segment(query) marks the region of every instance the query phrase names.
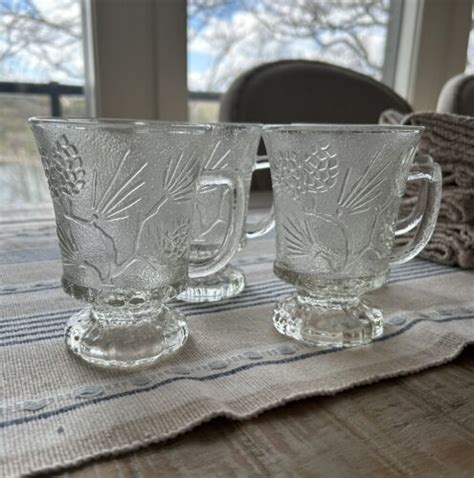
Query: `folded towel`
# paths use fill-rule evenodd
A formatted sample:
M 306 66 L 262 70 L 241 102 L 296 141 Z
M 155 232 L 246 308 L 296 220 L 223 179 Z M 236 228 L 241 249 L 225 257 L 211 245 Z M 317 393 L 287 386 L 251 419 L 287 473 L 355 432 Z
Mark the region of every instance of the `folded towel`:
M 438 220 L 438 222 L 453 223 L 463 223 L 474 224 L 474 189 L 451 187 L 448 186 L 443 189 L 442 198 Z M 402 218 L 410 212 L 418 200 L 418 188 L 413 183 L 409 183 L 406 190 L 404 198 L 403 197 L 400 210 Z
M 463 188 L 474 188 L 474 118 L 465 116 L 430 112 L 405 115 L 390 108 L 382 113 L 379 120 L 380 124 L 407 124 L 424 126 L 425 130 L 418 148 L 419 153 L 431 155 L 434 160 L 440 164 L 443 175 L 443 186 L 454 185 Z
M 405 116 L 393 110 L 387 110 L 380 116 L 380 124 L 403 124 L 420 125 L 425 127 L 418 149 L 419 154 L 428 154 L 440 165 L 443 176 L 443 190 L 439 216 L 432 238 L 420 256 L 432 261 L 450 265 L 458 265 L 465 268 L 474 268 L 474 118 L 451 114 L 429 113 L 413 113 Z M 420 186 L 420 182 L 409 182 L 402 200 L 400 212 L 401 217 L 406 216 L 416 203 Z M 397 238 L 397 243 L 404 243 L 409 239 L 405 236 Z
M 474 268 L 474 226 L 466 224 L 454 224 L 438 223 L 430 241 L 423 251 L 421 252 L 420 257 L 443 264 L 450 265 L 458 265 L 464 268 Z
M 424 113 L 414 113 L 404 116 L 402 124 L 423 126 L 426 128 L 423 134 L 423 138 L 420 145 L 420 149 L 424 152 L 430 151 L 433 156 L 436 154 L 438 162 L 442 163 L 445 159 L 450 161 L 457 160 L 461 160 L 474 165 L 474 117 L 449 114 L 444 114 L 432 112 L 426 112 Z
M 458 186 L 461 188 L 474 188 L 474 165 L 455 160 L 453 161 L 443 161 L 442 168 L 443 186 Z
M 448 186 L 459 187 L 464 189 L 469 188 L 474 188 L 474 163 L 473 165 L 456 160 L 450 161 L 438 162 L 437 158 L 433 155 L 433 159 L 440 164 L 442 171 L 442 181 L 443 187 Z M 413 183 L 409 183 L 407 188 L 412 187 Z

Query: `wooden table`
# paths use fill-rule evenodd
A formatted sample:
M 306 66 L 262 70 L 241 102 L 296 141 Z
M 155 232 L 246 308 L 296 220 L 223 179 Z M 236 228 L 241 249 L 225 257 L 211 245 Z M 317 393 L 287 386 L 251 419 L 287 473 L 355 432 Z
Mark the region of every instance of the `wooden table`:
M 299 401 L 265 413 L 254 419 L 241 422 L 224 419 L 214 420 L 176 439 L 119 457 L 97 461 L 60 476 L 77 478 L 146 477 L 197 477 L 204 478 L 216 476 L 329 477 L 474 477 L 474 347 L 469 347 L 452 363 L 409 376 L 388 380 L 328 397 L 318 397 Z

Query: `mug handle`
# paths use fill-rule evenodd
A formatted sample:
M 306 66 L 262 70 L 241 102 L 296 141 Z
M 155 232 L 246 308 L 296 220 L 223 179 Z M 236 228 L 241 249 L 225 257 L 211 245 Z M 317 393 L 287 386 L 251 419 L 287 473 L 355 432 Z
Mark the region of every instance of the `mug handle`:
M 419 164 L 414 164 L 408 177 L 407 181 L 421 180 L 427 182 L 426 202 L 421 201 L 422 205 L 421 209 L 422 213 L 421 219 L 416 229 L 414 237 L 410 239 L 408 243 L 404 245 L 395 247 L 390 257 L 390 265 L 402 264 L 410 260 L 420 253 L 429 241 L 435 228 L 440 206 L 442 191 L 442 178 L 440 166 L 430 159 L 430 161 L 425 161 Z
M 227 223 L 227 229 L 223 241 L 217 254 L 203 261 L 196 262 L 190 261 L 188 274 L 190 278 L 197 278 L 209 276 L 221 270 L 228 264 L 239 248 L 241 237 L 239 231 L 242 231 L 245 214 L 245 185 L 240 175 L 230 170 L 223 170 L 219 171 L 206 171 L 202 173 L 198 181 L 198 188 L 213 186 L 220 186 L 228 188 L 231 194 L 231 200 L 230 217 Z
M 427 199 L 429 183 L 428 181 L 422 181 L 417 197 L 417 202 L 406 217 L 400 218 L 397 221 L 397 227 L 395 233 L 396 236 L 404 235 L 418 226 L 422 219 Z M 431 156 L 427 155 L 416 154 L 413 166 L 420 164 L 424 165 L 433 163 Z
M 255 223 L 250 223 L 246 222 L 245 227 L 245 232 L 247 239 L 251 239 L 260 237 L 266 234 L 272 230 L 275 226 L 275 222 L 273 198 L 269 213 L 259 221 Z M 254 167 L 253 171 L 266 169 L 270 169 L 270 165 L 268 160 L 266 156 L 260 156 L 261 160 L 257 160 Z

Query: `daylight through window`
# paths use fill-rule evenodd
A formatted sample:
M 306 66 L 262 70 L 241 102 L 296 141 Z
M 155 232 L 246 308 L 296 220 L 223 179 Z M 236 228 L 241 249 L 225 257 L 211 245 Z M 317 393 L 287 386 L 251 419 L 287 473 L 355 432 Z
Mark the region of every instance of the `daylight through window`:
M 284 0 L 188 0 L 188 88 L 190 92 L 190 118 L 196 120 L 206 120 L 217 119 L 218 107 L 216 100 L 196 93 L 201 92 L 223 93 L 239 74 L 261 63 L 287 58 L 299 58 L 325 61 L 350 68 L 380 80 L 383 75 L 386 42 L 390 12 L 390 0 L 299 0 L 291 2 Z

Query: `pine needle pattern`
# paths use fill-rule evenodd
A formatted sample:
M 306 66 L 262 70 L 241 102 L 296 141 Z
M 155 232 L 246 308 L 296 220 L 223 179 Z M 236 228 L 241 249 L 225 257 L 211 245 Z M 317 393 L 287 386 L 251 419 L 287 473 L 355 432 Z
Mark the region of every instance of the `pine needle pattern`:
M 162 187 L 156 187 L 160 193 L 153 204 L 145 208 L 140 204 L 150 200 L 150 190 L 145 194 L 148 179 L 149 162 L 136 163 L 129 148 L 125 151 L 109 179 L 101 182 L 98 169 L 93 168 L 88 183 L 82 159 L 77 147 L 69 141 L 66 135 L 62 135 L 55 143 L 51 155 L 43 159 L 52 195 L 62 209 L 63 219 L 58 221 L 57 230 L 58 238 L 64 260 L 64 266 L 88 269 L 96 275 L 104 285 L 123 274 L 128 268 L 138 260 L 150 263 L 150 259 L 144 259 L 140 254 L 141 237 L 146 225 L 156 216 L 167 203 L 179 204 L 189 202 L 195 192 L 195 179 L 200 167 L 200 158 L 194 154 L 187 156 L 182 152 L 170 158 L 164 171 Z M 76 241 L 73 226 L 94 229 L 98 232 L 102 241 L 107 261 L 100 267 L 81 259 L 81 252 Z M 164 261 L 177 261 L 183 257 L 188 246 L 189 221 L 180 221 L 174 230 L 165 232 L 160 238 L 161 244 L 160 250 Z M 138 222 L 136 231 L 128 252 L 119 254 L 116 233 L 113 227 L 115 223 L 131 221 L 132 217 Z M 72 198 L 81 193 L 87 186 L 90 197 L 90 204 L 80 213 L 76 212 L 77 202 Z
M 344 177 L 343 183 L 338 201 L 339 213 L 346 213 L 350 215 L 368 211 L 381 194 L 383 190 L 383 186 L 386 181 L 386 172 L 391 163 L 387 160 L 379 166 L 378 161 L 383 152 L 383 147 L 373 155 L 368 167 L 362 176 L 349 188 L 348 185 L 352 168 L 348 168 Z

